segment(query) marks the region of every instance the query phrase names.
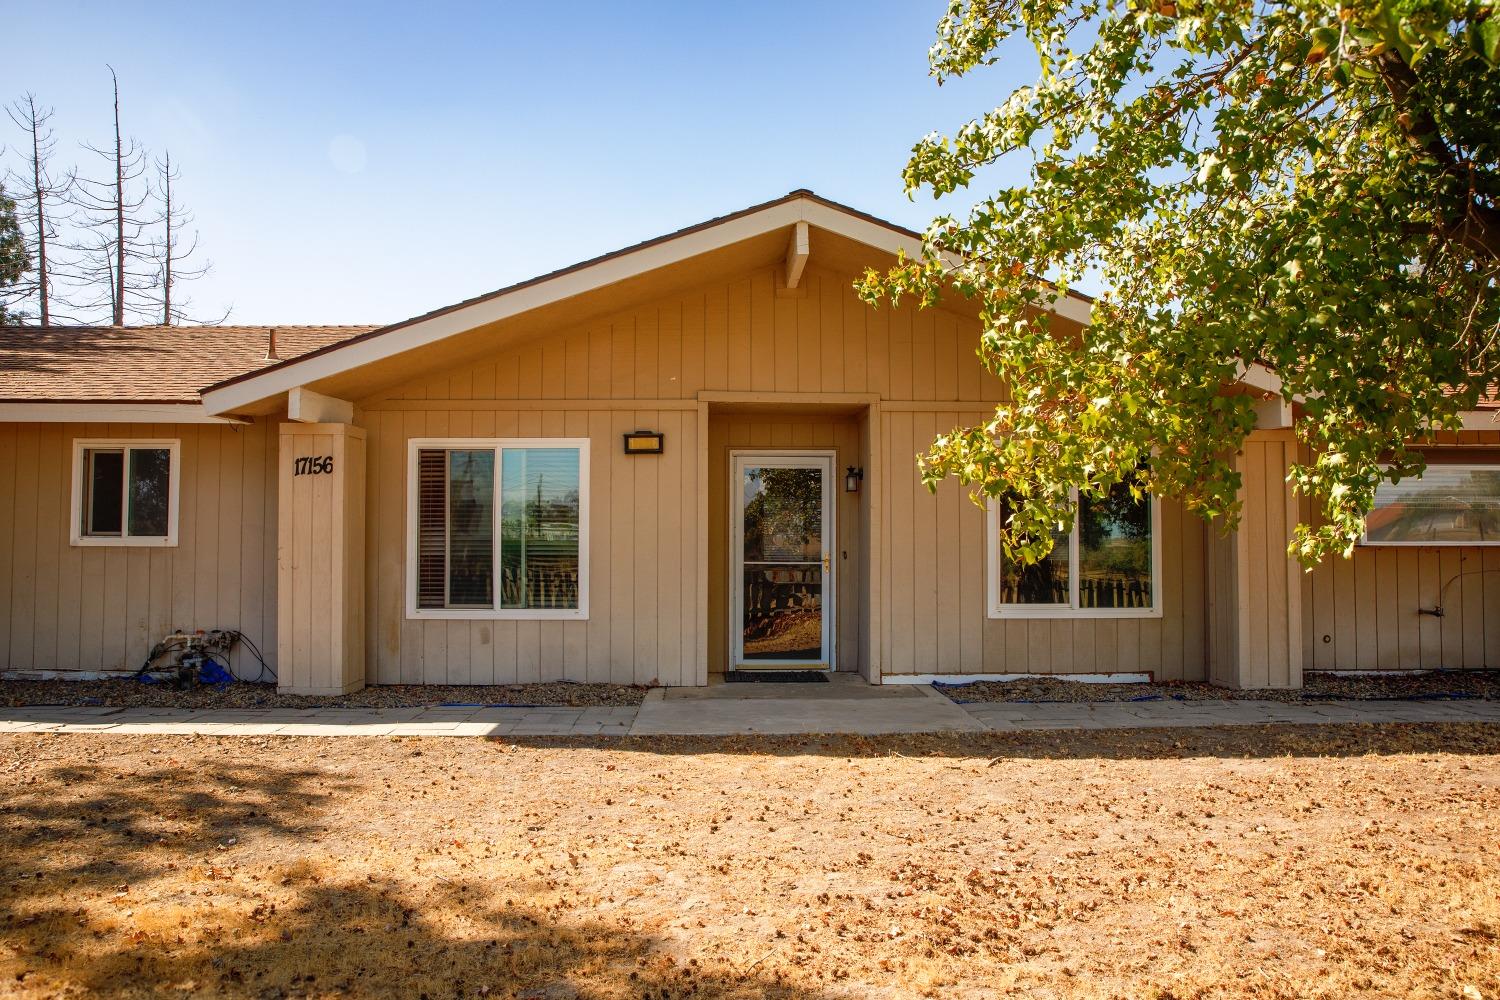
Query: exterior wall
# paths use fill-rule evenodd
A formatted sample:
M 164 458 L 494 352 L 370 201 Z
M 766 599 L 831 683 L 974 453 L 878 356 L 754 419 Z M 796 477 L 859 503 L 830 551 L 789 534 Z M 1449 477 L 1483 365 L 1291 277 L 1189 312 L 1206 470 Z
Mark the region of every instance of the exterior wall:
M 937 433 L 980 418 L 1001 398 L 1001 384 L 977 361 L 978 321 L 944 309 L 869 309 L 852 294 L 853 275 L 811 265 L 795 292 L 778 289 L 774 267 L 623 309 L 576 328 L 555 331 L 465 367 L 413 380 L 363 402 L 356 421 L 370 430 L 368 673 L 372 682 L 466 683 L 554 677 L 631 682 L 701 683 L 724 666 L 728 647 L 727 486 L 729 447 L 837 447 L 840 466 L 864 466 L 867 478 L 856 498 L 840 493 L 840 551 L 850 552 L 839 593 L 838 665 L 875 674 L 1148 671 L 1161 678 L 1202 679 L 1206 657 L 1202 580 L 1204 533 L 1201 523 L 1171 504 L 1163 510 L 1162 619 L 989 620 L 986 613 L 984 515 L 952 484 L 932 496 L 920 485 L 914 460 Z M 586 623 L 404 621 L 402 601 L 405 441 L 413 436 L 590 436 L 594 448 L 591 617 Z M 637 427 L 666 431 L 666 455 L 651 459 L 620 456 L 620 433 Z M 808 412 L 841 399 L 836 415 Z
M 366 522 L 366 676 L 369 683 L 482 684 L 561 679 L 594 682 L 704 684 L 695 597 L 702 584 L 698 543 L 698 416 L 696 404 L 636 409 L 573 402 L 430 399 L 417 408 L 383 409 L 377 404 L 355 416 L 368 433 L 368 502 Z M 411 620 L 404 615 L 407 440 L 422 437 L 585 437 L 590 438 L 589 619 L 585 621 Z M 624 456 L 621 435 L 640 428 L 665 432 L 664 455 Z
M 1443 668 L 1500 668 L 1500 547 L 1357 547 L 1351 559 L 1330 558 L 1302 577 L 1304 660 L 1309 670 L 1395 670 Z M 1438 442 L 1459 447 L 1500 446 L 1500 431 L 1476 431 L 1443 435 Z M 1417 613 L 1419 608 L 1432 608 L 1441 603 L 1445 613 L 1441 618 Z M 1300 517 L 1313 517 L 1312 503 L 1302 500 Z
M 1297 502 L 1286 479 L 1288 470 L 1296 457 L 1298 446 L 1292 431 L 1255 431 L 1234 460 L 1242 477 L 1240 525 L 1227 536 L 1214 531 L 1207 576 L 1208 616 L 1210 622 L 1209 677 L 1216 685 L 1240 688 L 1301 688 L 1303 661 L 1303 621 L 1301 572 L 1286 550 L 1297 519 Z
M 722 673 L 728 668 L 731 628 L 729 607 L 731 490 L 731 449 L 835 449 L 836 540 L 833 551 L 840 556 L 836 578 L 836 610 L 835 655 L 838 670 L 857 671 L 861 665 L 861 635 L 866 633 L 867 599 L 862 597 L 860 581 L 866 578 L 867 563 L 863 541 L 863 490 L 856 495 L 843 492 L 843 474 L 847 466 L 863 467 L 858 421 L 853 416 L 710 414 L 709 425 L 709 526 L 708 579 L 725 585 L 709 587 L 709 673 Z
M 276 423 L 260 419 L 252 425 L 0 424 L 0 598 L 0 671 L 114 671 L 138 669 L 152 645 L 174 629 L 238 628 L 263 651 L 274 670 L 277 644 L 276 599 Z M 181 439 L 179 534 L 176 547 L 76 547 L 69 544 L 72 444 L 75 438 L 169 438 Z M 245 649 L 237 649 L 231 665 L 239 676 L 256 677 L 260 666 Z
M 283 423 L 279 432 L 278 603 L 278 688 L 283 692 L 314 695 L 342 694 L 365 686 L 364 618 L 365 576 L 364 532 L 366 431 L 346 424 Z M 295 463 L 301 459 L 331 459 L 332 468 L 316 474 L 296 475 Z
M 703 390 L 768 393 L 866 393 L 890 400 L 949 401 L 998 401 L 1001 383 L 977 361 L 978 322 L 943 309 L 870 309 L 851 290 L 857 275 L 819 268 L 816 247 L 798 290 L 777 292 L 776 268 L 767 267 L 734 280 L 708 285 L 610 314 L 576 328 L 558 330 L 485 361 L 436 376 L 418 379 L 376 397 L 380 404 L 495 399 L 556 399 L 633 402 L 660 399 L 690 400 Z
M 1151 672 L 1158 680 L 1203 680 L 1206 655 L 1202 595 L 1205 531 L 1201 521 L 1172 502 L 1162 504 L 1161 617 L 1140 619 L 992 619 L 987 616 L 985 514 L 954 481 L 944 482 L 932 496 L 916 476 L 915 459 L 938 434 L 980 418 L 979 411 L 900 409 L 888 404 L 882 406 L 885 445 L 883 486 L 881 606 L 882 671 L 886 676 L 903 674 Z

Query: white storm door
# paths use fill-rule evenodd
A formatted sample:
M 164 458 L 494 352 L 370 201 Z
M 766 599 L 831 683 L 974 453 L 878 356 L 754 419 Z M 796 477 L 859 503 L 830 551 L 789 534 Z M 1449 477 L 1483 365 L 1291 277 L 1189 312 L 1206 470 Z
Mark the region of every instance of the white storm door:
M 834 623 L 836 619 L 834 558 L 834 452 L 761 452 L 735 451 L 731 453 L 731 617 L 732 665 L 734 669 L 832 669 Z

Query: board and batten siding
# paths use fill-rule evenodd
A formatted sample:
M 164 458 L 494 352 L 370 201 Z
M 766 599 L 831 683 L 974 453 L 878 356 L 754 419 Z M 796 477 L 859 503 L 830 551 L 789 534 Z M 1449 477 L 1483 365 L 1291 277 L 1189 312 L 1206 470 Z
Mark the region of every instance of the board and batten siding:
M 709 587 L 709 673 L 726 671 L 730 652 L 730 562 L 733 552 L 729 535 L 735 489 L 731 481 L 731 452 L 741 450 L 791 451 L 808 450 L 836 451 L 834 475 L 836 539 L 831 547 L 838 560 L 835 577 L 837 616 L 834 645 L 837 670 L 854 671 L 861 669 L 860 640 L 867 612 L 860 585 L 867 564 L 863 540 L 863 493 L 849 494 L 843 488 L 844 469 L 863 466 L 859 422 L 854 416 L 774 415 L 709 412 L 709 579 L 727 581 L 724 586 Z
M 1349 559 L 1331 557 L 1303 576 L 1304 666 L 1312 670 L 1379 670 L 1500 668 L 1500 548 L 1475 546 L 1392 547 L 1357 546 Z M 1439 435 L 1436 444 L 1500 447 L 1500 431 L 1467 431 Z M 1314 518 L 1313 504 L 1304 497 L 1299 512 L 1304 521 Z M 1442 605 L 1443 617 L 1418 613 Z M 1302 460 L 1310 458 L 1304 448 Z
M 540 405 L 451 406 L 434 399 L 421 409 L 365 409 L 355 419 L 368 432 L 366 538 L 366 673 L 370 684 L 505 684 L 557 679 L 594 682 L 682 685 L 703 684 L 695 596 L 703 582 L 698 567 L 698 414 L 696 404 L 664 409 Z M 436 620 L 405 617 L 406 494 L 408 440 L 445 437 L 464 438 L 570 437 L 590 439 L 589 614 L 588 620 Z M 640 428 L 662 431 L 667 436 L 664 455 L 623 455 L 622 434 Z
M 1163 617 L 1156 619 L 994 620 L 987 618 L 984 515 L 951 483 L 932 497 L 919 482 L 915 460 L 937 433 L 980 418 L 1002 397 L 1001 382 L 978 361 L 978 321 L 946 309 L 869 308 L 851 290 L 856 276 L 811 264 L 796 291 L 779 290 L 773 266 L 602 313 L 599 318 L 515 344 L 471 364 L 423 376 L 361 401 L 357 421 L 370 431 L 368 646 L 371 682 L 482 683 L 561 677 L 590 681 L 704 683 L 692 666 L 723 670 L 728 647 L 727 480 L 730 447 L 837 447 L 840 466 L 866 466 L 867 478 L 857 499 L 839 493 L 840 551 L 850 552 L 839 593 L 838 656 L 842 669 L 863 669 L 875 659 L 885 674 L 1150 672 L 1161 678 L 1202 679 L 1205 661 L 1202 524 L 1170 503 L 1163 510 Z M 593 442 L 590 621 L 586 622 L 406 621 L 403 600 L 405 442 L 412 437 L 589 436 Z M 723 412 L 713 403 L 699 425 L 698 394 L 765 393 L 863 397 L 879 405 L 851 415 L 847 401 L 826 415 Z M 666 431 L 666 455 L 653 458 L 620 456 L 620 433 L 638 428 Z M 707 593 L 705 635 L 697 635 L 697 587 Z M 706 525 L 698 524 L 700 483 L 707 488 Z
M 643 400 L 696 398 L 700 391 L 783 393 L 870 393 L 884 399 L 930 401 L 998 401 L 1002 386 L 977 359 L 979 323 L 945 309 L 870 308 L 853 294 L 854 274 L 833 272 L 810 264 L 797 291 L 777 293 L 775 268 L 768 268 L 605 314 L 593 322 L 547 334 L 460 369 L 419 378 L 365 402 L 374 406 L 419 408 L 426 399 L 448 403 L 494 399 Z
M 263 652 L 274 670 L 276 647 L 276 511 L 277 449 L 275 421 L 259 420 L 250 425 L 72 424 L 0 424 L 0 537 L 0 669 L 14 672 L 136 670 L 156 642 L 174 629 L 234 628 L 244 632 Z M 78 439 L 175 438 L 181 440 L 178 544 L 174 547 L 74 546 L 69 544 L 73 440 Z M 254 679 L 260 665 L 241 647 L 231 657 L 237 675 Z
M 1174 502 L 1162 503 L 1160 618 L 991 619 L 988 615 L 985 514 L 955 481 L 946 481 L 931 495 L 916 474 L 915 459 L 937 435 L 980 418 L 971 410 L 906 411 L 885 407 L 882 415 L 885 431 L 882 537 L 881 637 L 884 674 L 1031 673 L 1039 674 L 1149 672 L 1159 680 L 1203 680 L 1206 652 L 1202 579 L 1205 535 L 1203 522 Z

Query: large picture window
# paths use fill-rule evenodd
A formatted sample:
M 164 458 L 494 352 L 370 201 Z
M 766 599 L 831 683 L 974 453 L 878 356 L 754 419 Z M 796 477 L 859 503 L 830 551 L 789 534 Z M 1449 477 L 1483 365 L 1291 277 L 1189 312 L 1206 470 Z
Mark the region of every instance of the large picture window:
M 584 439 L 435 439 L 411 441 L 409 474 L 408 613 L 410 617 L 564 619 L 587 618 L 588 441 Z
M 72 505 L 70 538 L 73 545 L 171 546 L 177 543 L 178 479 L 179 442 L 175 440 L 80 440 L 74 440 Z
M 1396 484 L 1382 483 L 1377 488 L 1374 505 L 1366 520 L 1364 545 L 1387 546 L 1500 546 L 1500 466 L 1430 464 L 1420 477 L 1405 479 Z
M 1069 531 L 1055 533 L 1053 550 L 1032 566 L 1006 559 L 999 544 L 1000 527 L 1009 510 L 1003 501 L 990 504 L 988 542 L 990 617 L 1117 617 L 1159 617 L 1158 586 L 1160 558 L 1159 504 L 1152 496 L 1136 500 L 1124 484 L 1119 484 L 1105 499 L 1077 498 L 1074 521 Z

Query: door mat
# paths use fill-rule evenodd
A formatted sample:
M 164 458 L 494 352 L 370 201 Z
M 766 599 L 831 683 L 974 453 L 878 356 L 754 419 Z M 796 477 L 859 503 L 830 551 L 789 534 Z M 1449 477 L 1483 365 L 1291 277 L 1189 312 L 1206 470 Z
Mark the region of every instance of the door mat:
M 829 679 L 826 671 L 810 670 L 732 670 L 725 674 L 726 683 L 827 683 Z

